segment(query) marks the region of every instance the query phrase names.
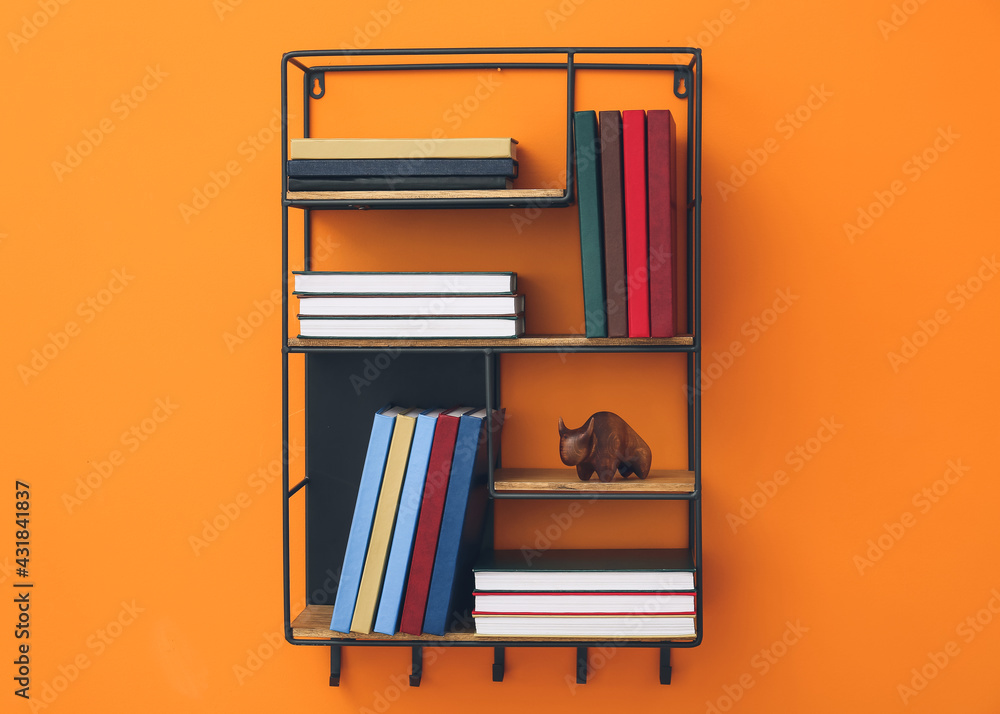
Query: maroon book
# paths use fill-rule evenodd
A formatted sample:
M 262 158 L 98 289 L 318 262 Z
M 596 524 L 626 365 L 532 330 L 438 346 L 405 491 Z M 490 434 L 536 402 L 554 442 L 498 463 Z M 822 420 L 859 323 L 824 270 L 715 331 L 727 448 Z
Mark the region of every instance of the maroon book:
M 433 439 L 413 549 L 400 622 L 400 632 L 415 635 L 421 634 L 438 539 L 460 419 L 460 415 L 471 410 L 465 407 L 451 410 L 438 416 Z
M 650 337 L 649 267 L 648 259 L 646 146 L 646 116 L 644 110 L 627 110 L 622 112 L 623 124 L 623 168 L 627 294 L 628 337 Z
M 628 337 L 624 223 L 623 204 L 622 147 L 621 139 L 622 121 L 620 110 L 599 112 L 602 182 L 602 191 L 604 235 L 607 326 L 609 337 Z
M 647 115 L 649 275 L 651 337 L 672 337 L 678 333 L 677 256 L 677 219 L 676 124 L 669 110 L 648 110 Z

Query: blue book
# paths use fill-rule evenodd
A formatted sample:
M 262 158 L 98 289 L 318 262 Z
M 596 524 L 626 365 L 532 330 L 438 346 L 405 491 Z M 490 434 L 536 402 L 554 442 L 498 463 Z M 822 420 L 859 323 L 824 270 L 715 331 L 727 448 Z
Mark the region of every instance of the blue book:
M 487 474 L 486 443 L 486 408 L 461 416 L 455 447 L 445 504 L 428 595 L 423 627 L 423 633 L 443 636 L 453 621 L 467 610 L 471 611 L 473 584 L 472 568 L 478 557 L 483 533 L 488 497 L 486 478 Z M 499 452 L 499 435 L 503 420 L 503 410 L 494 412 L 491 428 L 494 433 L 494 459 Z
M 446 410 L 434 409 L 420 414 L 417 419 L 399 504 L 374 627 L 374 632 L 391 635 L 397 632 L 418 519 L 422 501 L 430 454 L 438 416 Z
M 407 407 L 395 407 L 387 406 L 379 411 L 375 416 L 360 482 L 356 503 L 334 606 L 330 630 L 349 634 L 352 621 L 372 527 L 396 415 L 407 411 Z

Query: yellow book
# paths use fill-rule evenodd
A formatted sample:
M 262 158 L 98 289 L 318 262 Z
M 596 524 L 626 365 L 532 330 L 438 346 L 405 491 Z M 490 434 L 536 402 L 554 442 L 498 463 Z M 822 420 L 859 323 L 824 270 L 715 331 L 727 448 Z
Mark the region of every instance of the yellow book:
M 386 565 L 389 547 L 417 416 L 423 411 L 418 408 L 397 415 L 391 440 L 374 520 L 351 625 L 351 631 L 366 634 L 371 632 Z
M 488 158 L 503 158 L 516 159 L 516 139 L 506 138 L 450 138 L 438 139 L 424 138 L 402 139 L 350 139 L 314 138 L 292 139 L 290 145 L 289 159 L 347 159 Z

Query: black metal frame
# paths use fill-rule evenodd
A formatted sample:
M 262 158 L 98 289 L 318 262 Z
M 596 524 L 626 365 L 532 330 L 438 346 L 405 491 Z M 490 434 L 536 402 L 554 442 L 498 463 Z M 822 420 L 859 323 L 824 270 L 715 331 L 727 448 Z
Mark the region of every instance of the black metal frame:
M 544 47 L 540 48 L 466 48 L 296 51 L 284 54 L 281 64 L 282 157 L 282 341 L 283 465 L 283 582 L 285 638 L 292 644 L 330 647 L 331 667 L 330 686 L 339 686 L 342 646 L 406 646 L 412 648 L 411 687 L 421 684 L 423 646 L 494 647 L 492 681 L 503 681 L 505 647 L 576 647 L 577 682 L 586 683 L 588 647 L 634 647 L 660 649 L 660 683 L 671 683 L 670 649 L 697 647 L 703 638 L 703 585 L 701 523 L 701 396 L 699 387 L 701 337 L 701 196 L 702 66 L 701 49 L 683 47 Z M 573 170 L 572 126 L 576 72 L 583 70 L 644 70 L 673 72 L 675 96 L 687 102 L 687 306 L 693 345 L 646 345 L 562 347 L 519 346 L 516 339 L 500 347 L 402 347 L 411 353 L 480 353 L 484 358 L 486 405 L 491 410 L 499 399 L 499 355 L 504 353 L 561 352 L 599 353 L 618 352 L 675 352 L 687 355 L 689 469 L 695 473 L 694 491 L 687 494 L 597 494 L 597 498 L 637 500 L 685 500 L 688 504 L 688 543 L 696 570 L 696 638 L 687 641 L 567 640 L 463 640 L 398 637 L 390 640 L 320 639 L 296 639 L 291 628 L 289 501 L 301 489 L 308 505 L 310 478 L 307 444 L 305 478 L 293 486 L 289 482 L 289 354 L 316 354 L 378 352 L 383 348 L 342 346 L 290 346 L 288 337 L 289 208 L 304 209 L 303 267 L 311 269 L 310 210 L 522 207 L 554 208 L 572 205 Z M 387 198 L 363 201 L 338 199 L 289 200 L 285 193 L 285 168 L 288 156 L 288 71 L 290 66 L 302 71 L 303 136 L 310 136 L 310 100 L 320 100 L 326 93 L 327 74 L 346 71 L 415 71 L 437 69 L 521 69 L 562 70 L 566 72 L 566 186 L 561 197 L 537 198 L 477 198 L 439 199 Z M 651 55 L 688 57 L 685 63 L 577 61 L 577 55 Z M 442 61 L 449 56 L 480 56 L 562 55 L 565 61 Z M 593 498 L 595 494 L 496 494 L 490 476 L 490 517 L 494 498 Z M 336 57 L 438 58 L 434 61 L 378 62 L 367 64 L 334 64 Z M 308 396 L 309 369 L 307 363 L 305 389 Z M 492 540 L 492 517 L 487 537 Z M 308 546 L 308 508 L 305 532 Z

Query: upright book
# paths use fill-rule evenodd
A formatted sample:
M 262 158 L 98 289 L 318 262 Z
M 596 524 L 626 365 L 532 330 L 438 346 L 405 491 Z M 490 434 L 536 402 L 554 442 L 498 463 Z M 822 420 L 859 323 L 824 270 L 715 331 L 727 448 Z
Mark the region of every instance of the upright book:
M 603 227 L 607 325 L 609 337 L 628 337 L 626 270 L 625 265 L 625 222 L 623 209 L 622 118 L 620 111 L 600 111 L 602 214 Z
M 503 410 L 496 411 L 488 418 L 486 408 L 462 416 L 457 436 L 447 494 L 433 567 L 423 625 L 423 632 L 443 636 L 454 620 L 465 612 L 471 614 L 473 583 L 472 568 L 479 554 L 488 499 L 486 480 L 488 467 L 487 452 L 487 429 L 493 433 L 494 458 L 498 455 L 501 428 L 503 423 Z
M 467 407 L 460 407 L 439 415 L 435 428 L 411 560 L 405 591 L 399 629 L 404 633 L 415 635 L 421 634 L 441 522 L 447 491 L 455 445 L 461 415 L 474 410 Z
M 650 337 L 650 315 L 647 216 L 646 131 L 646 116 L 644 110 L 627 110 L 622 113 L 623 121 L 623 171 L 625 230 L 628 329 L 629 337 Z
M 398 414 L 396 418 L 380 491 L 350 631 L 366 634 L 371 632 L 377 603 L 385 571 L 389 545 L 396 516 L 416 420 L 422 409 L 413 409 L 407 412 Z
M 670 110 L 647 110 L 648 169 L 648 210 L 650 321 L 652 337 L 673 337 L 678 331 L 677 245 L 678 245 L 676 125 Z
M 396 416 L 406 411 L 405 407 L 392 406 L 381 409 L 374 417 L 371 433 L 359 485 L 356 502 L 334 605 L 330 630 L 349 634 L 353 617 L 376 508 Z
M 574 113 L 574 131 L 575 159 L 581 254 L 582 277 L 585 317 L 585 333 L 587 337 L 607 337 L 604 261 L 604 250 L 602 237 L 600 148 L 597 127 L 597 117 L 595 111 L 579 111 Z
M 436 409 L 424 412 L 417 417 L 408 463 L 400 496 L 400 500 L 374 626 L 374 632 L 391 635 L 397 631 L 417 526 L 437 419 L 444 410 Z

